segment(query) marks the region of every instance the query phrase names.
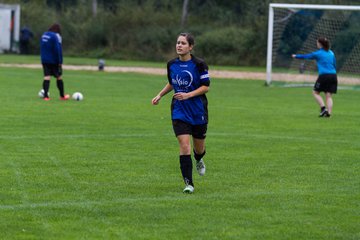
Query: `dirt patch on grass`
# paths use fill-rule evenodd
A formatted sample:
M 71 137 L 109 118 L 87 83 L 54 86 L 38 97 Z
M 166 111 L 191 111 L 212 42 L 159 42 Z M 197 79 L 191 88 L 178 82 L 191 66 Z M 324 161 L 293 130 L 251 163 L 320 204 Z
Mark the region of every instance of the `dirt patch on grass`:
M 263 80 L 264 82 L 266 79 L 266 72 L 249 72 L 237 71 L 215 70 L 209 70 L 210 77 L 216 78 L 233 79 Z M 106 66 L 104 72 L 130 72 L 148 74 L 166 76 L 166 69 L 161 68 L 141 67 L 133 67 L 111 66 Z M 278 81 L 289 82 L 308 82 L 313 83 L 317 79 L 317 75 L 301 74 L 295 74 L 273 73 L 271 78 Z M 98 71 L 98 67 L 96 66 L 67 65 L 63 65 L 63 70 L 77 70 L 94 71 Z M 339 84 L 360 85 L 360 77 L 352 77 L 338 76 Z M 15 67 L 24 68 L 41 69 L 42 66 L 39 64 L 0 64 L 0 67 Z

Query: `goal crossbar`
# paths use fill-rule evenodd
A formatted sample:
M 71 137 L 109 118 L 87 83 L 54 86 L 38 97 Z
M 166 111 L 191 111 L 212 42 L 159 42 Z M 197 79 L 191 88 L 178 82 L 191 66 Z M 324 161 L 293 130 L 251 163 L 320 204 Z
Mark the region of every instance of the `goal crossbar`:
M 315 9 L 334 10 L 360 10 L 360 6 L 341 5 L 329 5 L 311 4 L 286 4 L 272 3 L 271 5 L 270 3 L 270 8 L 285 8 L 304 9 Z

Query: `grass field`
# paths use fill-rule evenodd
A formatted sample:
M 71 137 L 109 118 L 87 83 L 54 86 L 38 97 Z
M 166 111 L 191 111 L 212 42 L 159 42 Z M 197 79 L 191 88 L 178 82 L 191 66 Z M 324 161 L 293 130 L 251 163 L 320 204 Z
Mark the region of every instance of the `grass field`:
M 166 77 L 119 73 L 70 71 L 64 73 L 65 89 L 70 93 L 77 91 L 84 93 L 85 101 L 59 101 L 54 79 L 50 88 L 52 100 L 46 103 L 36 96 L 41 87 L 42 73 L 40 69 L 0 68 L 1 105 L 0 162 L 0 239 L 272 239 L 276 240 L 287 239 L 360 239 L 360 162 L 359 91 L 341 89 L 334 99 L 334 110 L 332 119 L 319 119 L 317 106 L 312 98 L 310 88 L 291 88 L 265 87 L 262 81 L 212 79 L 211 90 L 208 95 L 210 120 L 207 141 L 206 174 L 203 178 L 195 174 L 195 194 L 184 196 L 178 157 L 178 148 L 170 122 L 170 95 L 163 98 L 159 106 L 150 105 L 151 98 L 165 85 Z

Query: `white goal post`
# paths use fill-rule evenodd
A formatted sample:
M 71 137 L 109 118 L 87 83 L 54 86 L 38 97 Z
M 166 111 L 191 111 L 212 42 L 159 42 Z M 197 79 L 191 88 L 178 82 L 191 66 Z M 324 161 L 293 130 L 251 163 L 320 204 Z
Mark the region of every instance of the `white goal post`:
M 344 18 L 339 11 L 347 11 L 351 13 L 356 12 L 360 12 L 360 6 L 340 5 L 323 5 L 301 4 L 277 4 L 273 3 L 269 5 L 268 31 L 267 48 L 266 73 L 266 85 L 270 85 L 273 81 L 274 59 L 276 57 L 274 53 L 274 44 L 282 50 L 280 44 L 277 42 L 274 43 L 274 37 L 276 37 L 278 42 L 282 37 L 281 35 L 286 27 L 286 22 L 290 21 L 289 19 L 297 14 L 301 11 L 309 11 L 316 10 L 326 12 L 331 12 L 325 16 L 329 18 L 336 18 L 338 14 L 340 18 Z M 317 26 L 313 28 L 319 32 L 310 34 L 312 38 L 316 35 L 322 34 L 329 38 L 331 43 L 331 37 L 335 38 L 336 34 L 335 32 L 340 30 L 336 25 L 333 30 L 331 26 L 326 26 Z M 354 47 L 352 47 L 351 51 L 356 51 L 356 53 L 350 52 L 347 53 L 349 58 L 352 58 L 351 62 L 354 66 L 353 69 L 357 68 L 360 69 L 359 63 L 360 55 L 360 39 L 355 39 Z M 280 9 L 285 12 L 277 20 L 274 12 Z M 304 19 L 311 14 L 307 13 L 303 13 Z M 288 66 L 292 60 L 289 53 Z M 274 33 L 278 34 L 280 36 L 274 36 Z M 319 23 L 322 20 L 317 19 Z M 343 72 L 347 72 L 345 69 Z M 360 34 L 355 36 L 360 36 Z

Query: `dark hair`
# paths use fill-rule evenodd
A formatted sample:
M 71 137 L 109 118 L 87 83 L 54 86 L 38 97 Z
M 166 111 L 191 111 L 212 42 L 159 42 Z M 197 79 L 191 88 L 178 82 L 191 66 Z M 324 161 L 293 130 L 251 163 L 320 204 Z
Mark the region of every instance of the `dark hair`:
M 55 23 L 49 27 L 48 31 L 49 31 L 61 34 L 61 28 L 59 24 L 57 23 Z
M 195 42 L 194 37 L 189 33 L 180 33 L 179 36 L 181 36 L 185 37 L 188 42 L 190 46 L 194 46 Z
M 330 42 L 327 38 L 321 37 L 316 40 L 321 44 L 323 48 L 327 51 L 330 49 Z

